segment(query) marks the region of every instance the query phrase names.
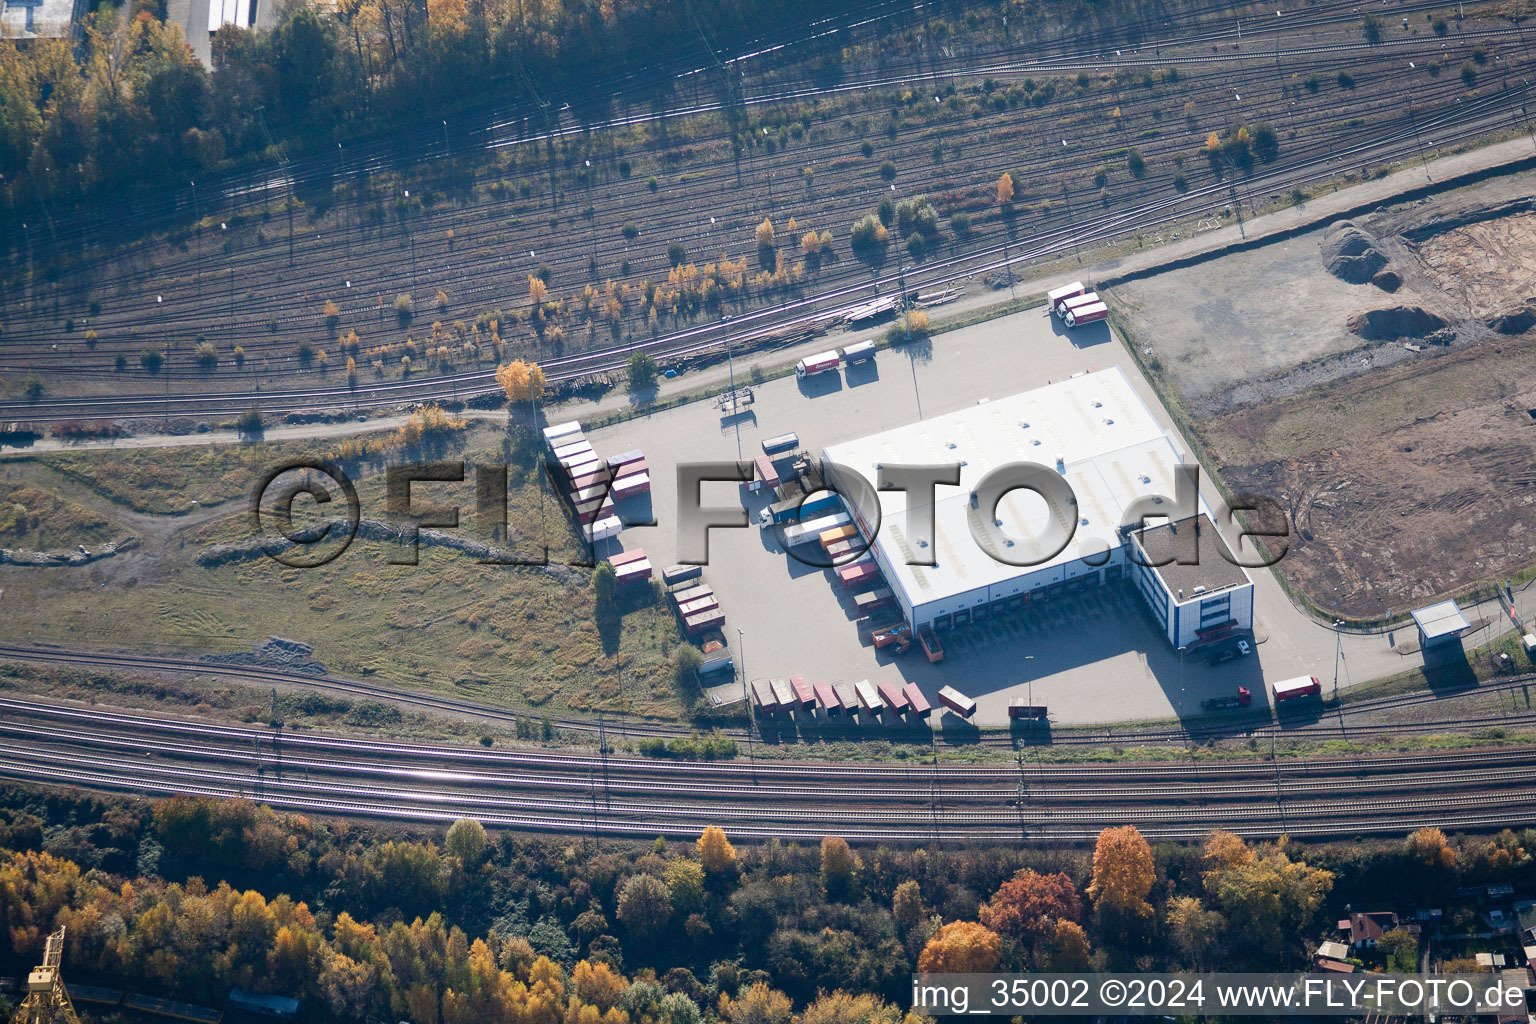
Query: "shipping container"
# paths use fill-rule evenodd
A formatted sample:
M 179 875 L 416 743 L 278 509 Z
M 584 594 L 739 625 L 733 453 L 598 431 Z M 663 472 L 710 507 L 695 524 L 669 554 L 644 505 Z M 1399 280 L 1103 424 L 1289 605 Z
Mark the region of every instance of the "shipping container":
M 717 599 L 711 595 L 706 595 L 684 602 L 678 602 L 678 612 L 685 619 L 718 608 Z
M 908 682 L 903 687 L 903 694 L 909 702 L 913 713 L 920 719 L 927 719 L 931 713 L 931 705 L 916 684 Z
M 854 715 L 858 709 L 858 699 L 854 687 L 840 679 L 831 684 L 832 690 L 840 703 L 843 713 L 848 716 Z
M 790 432 L 766 439 L 761 444 L 762 449 L 765 454 L 770 456 L 797 449 L 799 445 L 799 440 L 797 434 Z
M 610 468 L 616 470 L 631 463 L 644 461 L 644 455 L 642 449 L 634 449 L 608 458 L 607 463 Z
M 648 464 L 644 458 L 615 467 L 610 467 L 614 479 L 621 480 L 633 475 L 643 475 L 648 474 Z
M 588 454 L 592 454 L 594 450 L 586 440 L 580 440 L 563 444 L 553 450 L 557 460 L 563 463 L 582 461 L 577 457 Z
M 547 446 L 552 450 L 560 445 L 567 444 L 574 438 L 582 436 L 582 429 L 580 423 L 575 420 L 544 428 L 543 433 Z
M 963 718 L 968 719 L 975 714 L 977 707 L 976 702 L 953 687 L 946 685 L 940 689 L 937 696 L 941 704 L 953 711 Z
M 674 565 L 663 571 L 663 581 L 669 586 L 675 584 L 698 579 L 702 576 L 702 566 L 696 565 Z
M 685 631 L 690 635 L 695 635 L 708 629 L 724 627 L 725 617 L 718 609 L 713 609 L 684 619 Z
M 835 563 L 863 553 L 864 546 L 861 540 L 854 541 L 839 541 L 829 546 L 824 549 L 828 559 Z
M 690 586 L 674 590 L 671 595 L 672 600 L 679 605 L 707 597 L 713 597 L 712 587 L 697 581 L 685 581 L 693 584 Z
M 583 532 L 590 543 L 609 539 L 616 536 L 622 531 L 623 525 L 622 521 L 614 516 L 608 516 L 583 526 Z
M 829 547 L 834 544 L 848 539 L 857 534 L 857 528 L 850 523 L 821 533 L 818 538 L 823 547 Z
M 1009 700 L 1008 715 L 1009 719 L 1016 719 L 1042 721 L 1046 719 L 1048 711 L 1047 707 L 1028 704 L 1025 698 L 1013 698 Z
M 839 497 L 834 493 L 825 493 L 818 497 L 809 498 L 803 501 L 797 496 L 770 505 L 767 510 L 769 521 L 776 523 L 781 523 L 796 519 L 804 520 L 808 517 L 814 517 L 837 510 L 841 507 Z
M 1052 313 L 1058 313 L 1061 305 L 1068 299 L 1084 294 L 1086 289 L 1080 281 L 1057 288 L 1048 292 L 1049 307 Z
M 777 710 L 778 702 L 767 679 L 758 678 L 751 681 L 749 688 L 752 703 L 759 712 L 765 715 L 771 715 Z
M 786 710 L 793 709 L 797 703 L 795 692 L 788 679 L 784 677 L 774 677 L 771 682 L 775 698 L 779 707 Z
M 642 560 L 647 558 L 643 549 L 638 548 L 627 551 L 623 551 L 617 554 L 611 556 L 606 560 L 615 567 L 633 561 Z
M 854 598 L 855 609 L 862 616 L 884 608 L 894 603 L 894 594 L 889 588 L 882 587 L 857 594 Z
M 879 569 L 873 560 L 865 560 L 845 566 L 838 570 L 839 579 L 846 589 L 855 589 L 879 578 Z
M 755 467 L 754 479 L 748 483 L 748 490 L 755 492 L 766 488 L 770 491 L 777 488 L 781 482 L 777 472 L 768 456 L 757 456 L 754 461 Z
M 1294 678 L 1278 681 L 1273 684 L 1274 699 L 1277 702 L 1314 695 L 1320 695 L 1322 690 L 1321 684 L 1318 678 L 1314 676 L 1302 676 Z
M 856 693 L 862 710 L 868 714 L 876 716 L 880 715 L 884 706 L 879 694 L 874 685 L 867 680 L 862 680 L 854 684 L 854 689 Z
M 606 465 L 594 456 L 587 456 L 584 461 L 572 462 L 561 462 L 561 468 L 567 480 L 573 481 L 589 475 L 607 472 Z
M 797 377 L 803 379 L 814 374 L 836 370 L 840 364 L 840 357 L 838 351 L 834 350 L 806 357 L 795 364 Z
M 873 341 L 865 341 L 843 348 L 842 353 L 845 366 L 872 360 L 876 357 L 877 350 Z
M 651 579 L 653 572 L 652 566 L 648 559 L 643 558 L 615 567 L 615 579 L 617 583 L 628 584 Z
M 1067 327 L 1072 328 L 1085 324 L 1107 320 L 1108 309 L 1104 303 L 1097 303 L 1092 305 L 1073 310 L 1068 310 L 1064 319 Z
M 882 681 L 878 684 L 877 689 L 882 699 L 892 710 L 895 715 L 903 715 L 909 707 L 909 702 L 903 691 L 902 687 L 897 684 L 886 681 Z
M 823 681 L 818 681 L 813 684 L 813 690 L 825 716 L 829 717 L 841 715 L 842 707 L 841 702 L 830 685 Z
M 611 498 L 605 496 L 592 498 L 576 505 L 576 510 L 580 523 L 589 524 L 612 514 L 613 508 Z
M 803 709 L 813 709 L 815 705 L 815 695 L 812 687 L 805 677 L 798 675 L 793 675 L 788 679 L 798 701 Z
M 843 512 L 837 512 L 830 515 L 825 515 L 808 522 L 804 521 L 797 525 L 786 527 L 783 532 L 784 543 L 788 546 L 804 543 L 815 542 L 824 532 L 852 522 L 849 515 Z
M 612 485 L 611 492 L 613 497 L 623 499 L 633 497 L 650 492 L 651 488 L 650 478 L 645 472 L 620 478 Z
M 734 664 L 732 656 L 728 649 L 720 649 L 704 655 L 697 672 L 701 676 L 708 676 L 723 673 L 729 671 L 734 675 Z

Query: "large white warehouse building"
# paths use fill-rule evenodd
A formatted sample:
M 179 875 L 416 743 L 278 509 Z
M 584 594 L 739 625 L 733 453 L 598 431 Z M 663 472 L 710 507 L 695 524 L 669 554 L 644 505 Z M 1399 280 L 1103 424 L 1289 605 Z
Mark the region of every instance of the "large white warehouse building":
M 959 486 L 936 486 L 933 499 L 933 551 L 920 550 L 913 537 L 910 502 L 924 497 L 898 490 L 879 491 L 881 519 L 869 549 L 912 626 L 949 627 L 1055 596 L 1070 588 L 1124 577 L 1138 567 L 1128 555 L 1137 541 L 1119 529 L 1122 518 L 1136 501 L 1148 499 L 1182 518 L 1190 513 L 1174 511 L 1181 454 L 1118 367 L 1081 374 L 1023 394 L 983 401 L 959 411 L 826 448 L 824 459 L 859 474 L 874 487 L 884 465 L 960 464 Z M 1205 529 L 1216 544 L 1204 543 L 1197 552 L 1202 565 L 1180 565 L 1166 576 L 1158 569 L 1139 588 L 1167 630 L 1170 619 L 1178 623 L 1168 637 L 1178 647 L 1201 643 L 1202 619 L 1212 640 L 1252 625 L 1252 584 L 1243 570 L 1224 561 L 1215 528 Z M 1074 505 L 1054 508 L 1032 490 L 1012 490 L 997 504 L 996 523 L 1011 550 L 994 552 L 975 538 L 977 484 L 994 468 L 1024 462 L 1052 468 L 1071 485 Z M 1076 519 L 1074 535 L 1060 551 L 1031 565 L 1012 564 L 1053 519 L 1063 526 Z M 1189 603 L 1216 599 L 1219 590 L 1227 618 L 1196 614 L 1193 638 L 1183 635 L 1192 613 L 1182 610 Z M 855 507 L 854 516 L 867 540 L 873 526 Z M 1176 549 L 1148 531 L 1149 547 Z M 1205 583 L 1184 583 L 1203 571 L 1211 576 Z M 1195 515 L 1209 516 L 1197 495 Z

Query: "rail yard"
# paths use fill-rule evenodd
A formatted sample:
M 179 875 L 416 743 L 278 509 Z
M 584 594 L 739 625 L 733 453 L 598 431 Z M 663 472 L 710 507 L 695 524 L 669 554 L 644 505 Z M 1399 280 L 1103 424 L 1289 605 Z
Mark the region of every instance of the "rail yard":
M 0 1022 L 280 1019 L 345 1024 L 894 1024 L 940 1015 L 1055 1016 L 1055 984 L 1097 986 L 1095 1020 L 1306 1015 L 1389 1024 L 1398 1012 L 1360 996 L 1370 983 L 1420 985 L 1430 1021 L 1535 1021 L 1536 980 L 1536 179 L 1531 0 L 832 0 L 0 0 Z M 1483 991 L 1474 1016 L 1441 1001 L 1451 978 Z M 1160 1001 L 1176 985 L 1221 1003 Z
M 539 357 L 552 383 L 576 382 L 620 370 L 636 349 L 680 367 L 732 344 L 781 344 L 825 329 L 874 293 L 968 284 L 1012 267 L 1037 275 L 1055 259 L 1118 241 L 1192 230 L 1211 215 L 1231 226 L 1245 202 L 1263 208 L 1331 182 L 1496 132 L 1522 130 L 1520 69 L 1527 58 L 1522 30 L 1468 20 L 1448 37 L 1414 28 L 1373 43 L 1351 38 L 1358 15 L 1341 7 L 1253 19 L 1242 41 L 1211 28 L 1180 34 L 1174 23 L 1128 49 L 1061 50 L 1048 43 L 1032 57 L 943 58 L 914 70 L 853 76 L 828 95 L 914 89 L 925 77 L 941 96 L 956 83 L 1098 76 L 1113 84 L 1086 90 L 1084 108 L 1042 130 L 988 131 L 987 120 L 1018 119 L 1006 103 L 980 123 L 900 124 L 895 150 L 904 168 L 932 147 L 964 154 L 902 172 L 896 198 L 945 194 L 948 214 L 966 213 L 968 226 L 911 263 L 885 256 L 869 267 L 845 253 L 796 282 L 730 298 L 730 320 L 679 314 L 647 326 L 632 321 L 655 305 L 620 296 L 616 320 L 585 302 L 586 312 L 554 326 L 570 336 L 556 344 L 516 320 L 529 273 L 551 277 L 550 301 L 586 282 L 598 290 L 667 277 L 662 251 L 673 242 L 700 260 L 750 249 L 752 226 L 767 215 L 826 229 L 887 194 L 885 182 L 838 169 L 859 161 L 855 138 L 807 136 L 812 155 L 789 145 L 752 156 L 744 191 L 733 160 L 710 160 L 682 186 L 653 191 L 641 174 L 619 175 L 615 151 L 585 147 L 586 128 L 517 134 L 513 116 L 454 140 L 422 139 L 416 153 L 440 174 L 476 154 L 513 153 L 512 164 L 474 171 L 465 198 L 415 213 L 407 201 L 395 228 L 363 216 L 407 199 L 386 161 L 356 153 L 299 160 L 225 184 L 205 183 L 122 220 L 133 225 L 197 215 L 168 229 L 174 240 L 128 256 L 104 241 L 116 229 L 101 220 L 19 240 L 11 255 L 25 271 L 48 245 L 68 271 L 49 287 L 32 282 L 9 298 L 3 370 L 40 373 L 48 382 L 41 398 L 0 406 L 8 419 L 226 417 L 257 403 L 273 414 L 382 403 L 459 400 L 491 391 L 496 349 Z M 1176 127 L 1158 99 L 1139 100 L 1140 78 L 1160 69 L 1186 69 L 1152 91 L 1199 89 L 1235 97 L 1238 111 L 1261 110 L 1285 135 L 1278 159 L 1238 176 L 1184 170 L 1176 138 L 1228 130 L 1227 122 Z M 539 174 L 538 147 L 547 141 L 577 146 L 566 158 L 601 180 L 563 178 L 552 200 L 489 191 L 508 174 Z M 1003 144 L 1046 186 L 1020 177 L 1015 205 L 999 210 L 990 168 Z M 1094 154 L 1124 152 L 1135 139 L 1148 169 L 1105 187 L 1092 182 Z M 318 190 L 326 195 L 290 246 L 278 237 L 281 219 L 252 216 Z M 1491 84 L 1466 85 L 1448 70 L 1407 85 L 1394 69 L 1459 61 L 1475 51 Z M 770 88 L 743 101 L 779 127 L 806 92 Z M 643 130 L 652 119 L 709 116 L 706 104 L 660 115 L 627 114 L 600 127 L 614 133 Z M 771 182 L 807 164 L 826 169 L 814 189 L 773 192 Z M 163 368 L 112 370 L 118 353 L 136 361 L 146 346 L 168 353 Z M 619 235 L 616 225 L 645 206 L 648 246 Z M 531 226 L 565 216 L 584 245 L 552 245 L 554 232 Z M 1318 78 L 1345 56 L 1356 69 L 1348 88 Z M 182 335 L 197 335 L 216 350 L 213 359 L 175 350 Z M 342 352 L 365 367 L 388 354 L 384 370 L 344 378 Z M 1318 92 L 1378 120 L 1344 119 Z M 397 366 L 407 335 L 415 335 L 413 368 Z M 396 324 L 395 296 L 410 296 L 416 309 Z M 427 336 L 451 358 L 422 358 Z M 960 145 L 961 133 L 974 130 L 987 145 Z M 1414 4 L 1399 13 L 1433 12 L 1433 4 Z M 611 326 L 620 344 L 601 344 Z M 442 190 L 431 175 L 419 188 Z M 1292 45 L 1313 33 L 1317 45 Z
M 541 719 L 570 736 L 675 737 L 700 729 L 774 748 L 759 770 L 784 772 L 783 752 L 834 738 L 1012 750 L 1270 740 L 1458 736 L 1528 723 L 1519 639 L 1536 598 L 1504 579 L 1525 569 L 1518 542 L 1494 560 L 1472 542 L 1457 574 L 1408 560 L 1389 601 L 1338 538 L 1302 452 L 1287 471 L 1255 463 L 1260 404 L 1351 381 L 1369 390 L 1392 342 L 1362 289 L 1467 295 L 1455 323 L 1474 344 L 1452 354 L 1478 373 L 1487 333 L 1519 337 L 1525 280 L 1467 284 L 1521 247 L 1525 221 L 1463 212 L 1432 231 L 1401 212 L 1489 190 L 1518 205 L 1532 167 L 1524 26 L 1500 8 L 1401 3 L 1386 20 L 1326 1 L 1302 9 L 1181 7 L 1084 36 L 975 15 L 942 46 L 924 22 L 878 4 L 742 45 L 723 77 L 665 63 L 617 84 L 598 106 L 523 104 L 289 156 L 280 148 L 201 180 L 128 197 L 112 216 L 49 216 L 9 238 L 0 373 L 28 384 L 0 402 L 13 486 L 54 500 L 54 519 L 102 517 L 76 556 L 6 556 L 4 596 L 35 635 L 6 637 L 0 656 L 194 679 L 205 656 L 282 633 L 338 666 L 302 677 L 256 662 L 219 665 L 225 679 L 352 695 L 502 725 Z M 396 455 L 518 453 L 510 499 L 568 554 L 584 541 L 615 576 L 618 597 L 575 615 L 591 582 L 579 568 L 513 575 L 508 602 L 483 580 L 446 611 L 400 571 L 326 567 L 309 579 L 251 560 L 233 507 L 260 454 L 260 429 L 287 420 L 284 457 L 306 444 L 305 422 L 329 420 L 312 445 L 359 474 L 371 499 Z M 856 503 L 825 498 L 797 525 L 780 511 L 823 485 L 816 456 L 879 470 L 897 448 L 990 468 L 1015 448 L 1050 464 L 1081 490 L 1079 546 L 1038 573 L 983 573 L 954 546 L 969 513 L 956 495 L 935 548 L 946 570 L 899 568 L 906 532 L 877 540 Z M 1176 291 L 1222 267 L 1231 283 L 1321 236 L 1326 261 L 1342 230 L 1375 240 L 1404 276 L 1361 284 L 1328 265 L 1327 313 L 1376 346 L 1369 359 L 1316 324 L 1281 339 L 1280 312 L 1243 309 L 1237 347 L 1201 363 L 1221 315 Z M 1176 459 L 1204 463 L 1187 525 L 1231 563 L 1244 548 L 1226 509 L 1231 487 L 1277 489 L 1297 561 L 1262 568 L 1138 573 L 1126 562 L 1153 534 L 1108 536 L 1122 508 L 1170 492 Z M 756 528 L 715 534 L 716 563 L 687 577 L 663 568 L 682 550 L 670 481 L 688 457 L 737 457 L 762 444 L 740 505 Z M 1301 788 L 1229 810 L 1253 834 L 1388 829 L 1429 819 L 1431 776 L 1461 755 L 1408 768 L 1392 817 L 1352 818 Z M 157 431 L 225 440 L 237 413 L 256 417 L 216 484 L 191 491 L 175 457 L 90 461 L 98 448 L 155 449 Z M 531 410 L 551 472 L 529 455 L 516 410 L 496 438 L 508 359 L 538 364 L 547 406 Z M 1457 592 L 1467 613 L 1451 654 L 1405 641 L 1407 603 Z M 158 610 L 141 654 L 123 653 L 112 615 L 145 599 Z M 573 645 L 530 643 L 510 609 L 532 626 L 562 608 Z M 123 789 L 132 775 L 119 750 L 76 781 Z M 956 837 L 1001 838 L 980 816 L 932 817 Z M 452 429 L 418 446 L 422 409 L 440 403 Z M 841 68 L 830 79 L 800 61 L 835 38 Z M 981 804 L 958 765 L 934 762 L 959 801 Z M 25 441 L 49 434 L 82 450 L 54 463 Z M 593 828 L 643 833 L 638 803 Z M 742 819 L 764 837 L 808 810 L 788 803 L 781 818 Z M 1016 502 L 996 509 L 1004 532 L 1039 514 Z M 856 816 L 843 820 L 850 839 L 895 836 Z M 360 635 L 328 645 L 303 615 Z M 1249 778 L 1259 766 L 1208 763 L 1190 770 Z M 300 806 L 320 791 L 279 788 L 263 796 Z M 433 566 L 466 569 L 435 532 Z M 549 805 L 541 829 L 574 822 L 572 807 Z M 1390 678 L 1392 694 L 1351 698 L 1349 690 Z M 167 612 L 182 587 L 200 604 L 184 616 Z M 93 729 L 147 729 L 126 711 Z M 355 628 L 348 593 L 376 602 Z M 364 787 L 343 795 L 428 806 Z M 1466 516 L 1455 502 L 1440 509 L 1442 533 Z M 702 652 L 698 671 L 672 665 L 678 650 Z M 504 522 L 494 542 L 539 540 Z M 43 770 L 16 757 L 4 771 L 36 779 Z M 1365 601 L 1332 585 L 1343 564 Z M 31 525 L 29 537 L 68 540 L 68 530 Z M 161 793 L 193 776 L 144 776 Z M 834 560 L 829 568 L 798 564 L 810 547 Z M 1201 802 L 1189 787 L 1150 799 Z M 371 555 L 391 527 L 370 521 Z M 335 763 L 327 786 L 362 768 Z

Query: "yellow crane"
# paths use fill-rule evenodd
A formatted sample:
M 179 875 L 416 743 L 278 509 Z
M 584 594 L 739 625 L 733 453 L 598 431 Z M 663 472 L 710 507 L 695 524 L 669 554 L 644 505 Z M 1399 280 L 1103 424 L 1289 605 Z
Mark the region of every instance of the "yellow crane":
M 79 1024 L 79 1019 L 70 1000 L 61 976 L 61 964 L 66 930 L 62 927 L 47 938 L 43 963 L 30 972 L 27 982 L 27 994 L 13 1018 L 15 1024 Z

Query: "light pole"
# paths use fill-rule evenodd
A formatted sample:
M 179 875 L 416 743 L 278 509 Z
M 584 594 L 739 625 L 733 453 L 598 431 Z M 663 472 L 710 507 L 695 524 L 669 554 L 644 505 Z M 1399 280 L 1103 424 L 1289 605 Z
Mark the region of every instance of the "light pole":
M 741 663 L 741 673 L 744 705 L 747 717 L 747 725 L 746 729 L 749 751 L 749 761 L 754 761 L 753 742 L 753 712 L 748 691 L 748 680 L 745 661 L 744 632 L 742 628 L 737 627 L 738 647 L 738 653 Z
M 1335 667 L 1333 683 L 1333 693 L 1336 703 L 1338 699 L 1338 691 L 1340 667 L 1340 661 L 1342 654 L 1342 635 L 1341 630 L 1344 624 L 1343 619 L 1337 618 L 1332 622 L 1336 640 L 1336 650 Z

